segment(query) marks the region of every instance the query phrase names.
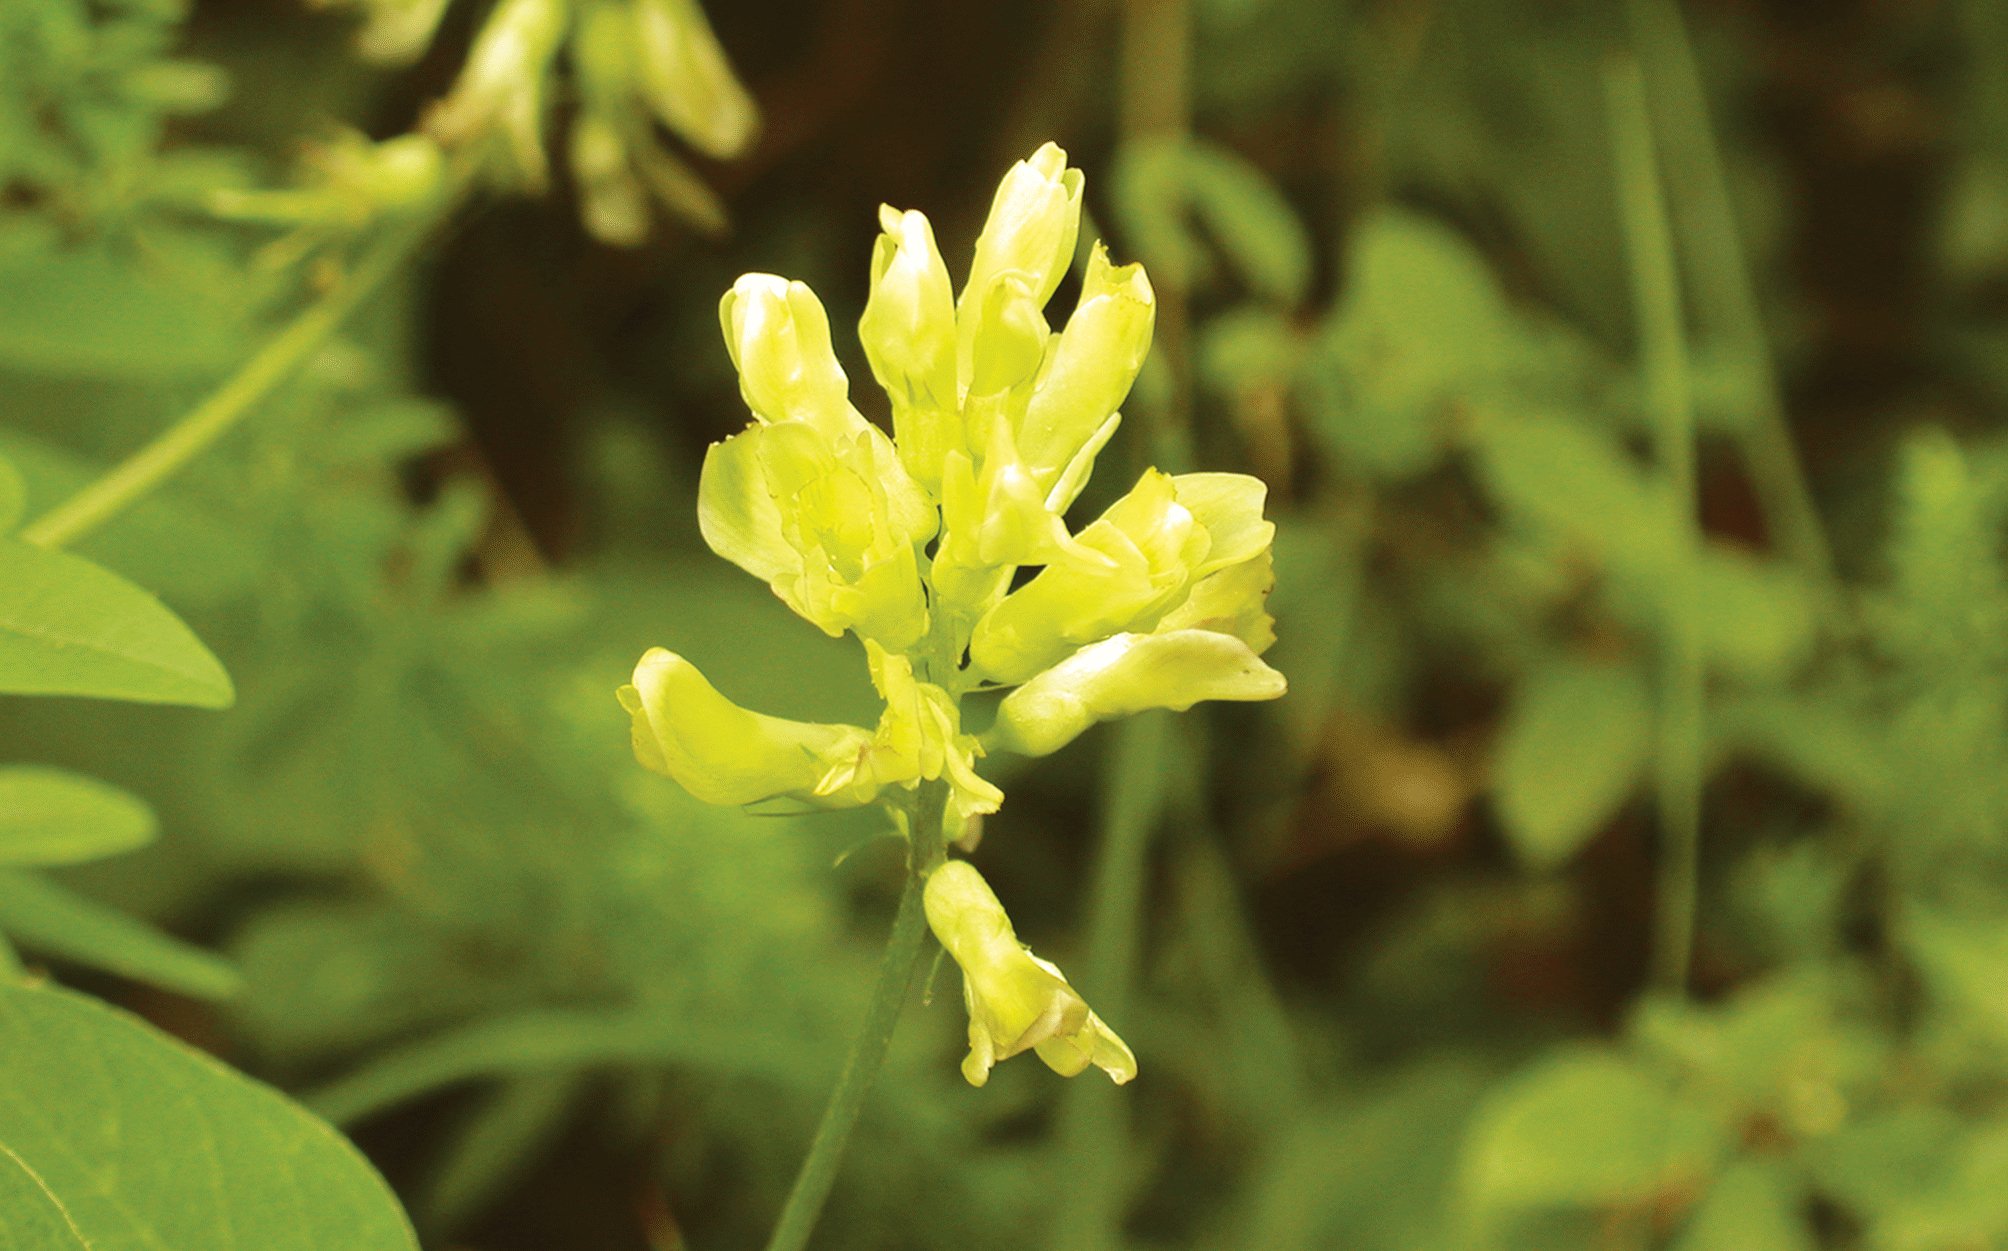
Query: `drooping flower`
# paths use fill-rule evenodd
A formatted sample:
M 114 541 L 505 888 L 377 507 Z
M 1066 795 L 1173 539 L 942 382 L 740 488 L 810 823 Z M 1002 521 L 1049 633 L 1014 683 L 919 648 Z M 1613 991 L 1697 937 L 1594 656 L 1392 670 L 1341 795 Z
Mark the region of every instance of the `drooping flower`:
M 994 1065 L 1029 1050 L 1062 1076 L 1075 1076 L 1093 1064 L 1121 1085 L 1135 1078 L 1138 1064 L 1128 1046 L 1095 1014 L 1054 965 L 1032 954 L 1018 939 L 1007 914 L 982 876 L 965 861 L 953 860 L 941 865 L 929 877 L 922 897 L 929 926 L 963 971 L 970 1049 L 961 1070 L 972 1086 L 984 1086 Z

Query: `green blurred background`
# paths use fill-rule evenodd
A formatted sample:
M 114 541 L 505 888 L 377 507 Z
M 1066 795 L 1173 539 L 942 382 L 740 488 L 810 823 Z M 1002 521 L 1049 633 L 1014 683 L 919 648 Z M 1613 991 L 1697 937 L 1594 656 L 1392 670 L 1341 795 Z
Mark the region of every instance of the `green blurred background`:
M 400 1191 L 431 1248 L 620 1251 L 757 1246 L 782 1199 L 863 1004 L 898 884 L 898 856 L 865 816 L 760 817 L 707 809 L 633 764 L 614 691 L 645 646 L 675 645 L 743 704 L 793 716 L 870 718 L 863 664 L 701 546 L 693 506 L 702 449 L 746 422 L 714 307 L 742 271 L 803 278 L 824 298 L 851 378 L 879 202 L 925 210 L 958 269 L 1004 167 L 1053 138 L 1087 174 L 1088 237 L 1146 265 L 1162 300 L 1157 345 L 1110 462 L 1255 472 L 1272 484 L 1283 701 L 1104 729 L 1037 765 L 991 762 L 1009 797 L 977 856 L 1034 948 L 1061 963 L 1139 1053 L 1143 1076 L 1121 1091 L 1018 1061 L 976 1092 L 956 1074 L 963 1022 L 952 968 L 905 1020 L 816 1240 L 824 1248 L 1967 1250 L 2008 1247 L 2008 439 L 2008 5 L 1995 0 L 1144 0 L 943 6 L 882 0 L 710 4 L 717 37 L 763 112 L 761 138 L 740 160 L 695 163 L 730 215 L 719 236 L 666 219 L 636 248 L 595 242 L 561 173 L 545 196 L 477 195 L 311 363 L 210 456 L 77 549 L 161 594 L 231 668 L 241 699 L 225 714 L 13 699 L 0 703 L 0 756 L 87 769 L 146 798 L 163 816 L 158 846 L 58 876 L 88 896 L 226 955 L 245 985 L 214 1002 L 157 967 L 123 979 L 60 940 L 38 949 L 56 972 L 300 1097 L 349 1131 Z M 456 76 L 484 6 L 456 0 L 437 42 L 409 68 L 371 67 L 350 49 L 353 15 L 259 0 L 0 0 L 0 447 L 47 509 L 205 395 L 312 292 L 312 266 L 275 263 L 272 234 L 206 212 L 216 187 L 283 184 L 302 148 L 344 123 L 381 138 L 407 131 Z

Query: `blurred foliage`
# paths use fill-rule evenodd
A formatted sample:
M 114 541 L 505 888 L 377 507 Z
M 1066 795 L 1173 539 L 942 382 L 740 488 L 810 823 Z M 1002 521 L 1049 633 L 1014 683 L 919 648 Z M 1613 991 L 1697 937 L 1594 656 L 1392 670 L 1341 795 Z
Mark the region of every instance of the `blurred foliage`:
M 800 0 L 709 13 L 767 123 L 743 162 L 702 167 L 734 229 L 719 240 L 664 221 L 632 249 L 592 241 L 561 171 L 544 199 L 476 198 L 234 434 L 67 554 L 0 544 L 0 934 L 79 990 L 5 989 L 6 1090 L 86 1106 L 59 1031 L 154 1048 L 178 1034 L 352 1131 L 434 1247 L 623 1249 L 758 1245 L 779 1206 L 864 1001 L 896 885 L 892 845 L 865 818 L 719 813 L 634 767 L 613 691 L 643 648 L 669 634 L 734 699 L 795 717 L 859 718 L 871 705 L 862 665 L 701 549 L 691 507 L 700 452 L 744 420 L 711 309 L 741 270 L 812 282 L 839 320 L 861 310 L 877 202 L 936 207 L 944 253 L 967 252 L 996 168 L 1056 136 L 1091 175 L 1088 213 L 1119 257 L 1147 264 L 1167 309 L 1129 416 L 1166 466 L 1258 472 L 1277 502 L 1279 704 L 1209 710 L 1139 757 L 1111 730 L 1017 778 L 980 851 L 1028 939 L 1104 1002 L 1123 922 L 1091 925 L 1101 830 L 1145 815 L 1126 1019 L 1141 1080 L 1086 1096 L 1030 1066 L 963 1088 L 953 995 L 909 1012 L 817 1238 L 827 1248 L 1060 1246 L 1955 1251 L 2008 1245 L 2008 463 L 2008 4 L 1686 3 L 1710 117 L 1684 113 L 1663 1 L 1179 0 L 958 8 Z M 0 535 L 48 512 L 198 401 L 312 299 L 339 238 L 276 254 L 270 228 L 209 211 L 344 125 L 381 139 L 411 131 L 452 83 L 484 6 L 449 10 L 437 44 L 407 70 L 371 66 L 348 45 L 356 17 L 213 0 L 12 0 L 0 28 Z M 1685 289 L 1700 498 L 1678 499 L 1652 449 L 1603 75 L 1625 53 L 1642 65 Z M 1706 783 L 1693 988 L 1651 979 L 1668 585 L 1681 577 L 1705 672 Z M 1831 569 L 1784 543 L 1779 480 L 1762 459 L 1774 387 L 1836 558 Z M 172 1049 L 206 1115 L 242 1099 L 286 1141 L 301 1112 Z M 0 1166 L 0 1228 L 30 1246 L 65 1246 L 23 1180 Z M 1118 72 L 1141 23 L 1190 23 L 1190 65 Z M 124 662 L 72 671 L 29 650 L 53 615 Z M 1689 158 L 1713 162 L 1735 220 L 1717 217 Z M 1751 292 L 1769 350 L 1748 340 L 1736 292 Z M 1705 536 L 1688 569 L 1680 518 L 1692 508 Z M 1146 794 L 1102 784 L 1142 760 Z

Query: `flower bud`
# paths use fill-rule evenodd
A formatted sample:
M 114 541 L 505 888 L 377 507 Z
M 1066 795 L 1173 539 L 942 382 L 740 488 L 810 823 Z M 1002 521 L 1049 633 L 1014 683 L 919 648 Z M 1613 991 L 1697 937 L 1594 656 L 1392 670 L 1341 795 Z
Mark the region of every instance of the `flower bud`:
M 630 684 L 619 689 L 620 704 L 631 714 L 635 756 L 644 767 L 671 777 L 702 802 L 737 806 L 783 796 L 827 807 L 849 807 L 868 802 L 873 796 L 852 790 L 827 797 L 819 788 L 828 774 L 847 765 L 870 743 L 870 734 L 858 726 L 799 722 L 747 711 L 719 694 L 691 663 L 667 649 L 652 648 L 639 661 Z
M 987 742 L 999 748 L 1037 757 L 1060 749 L 1096 722 L 1160 708 L 1182 711 L 1201 701 L 1262 701 L 1281 697 L 1288 687 L 1282 675 L 1262 661 L 1243 639 L 1209 630 L 1181 629 L 1155 634 L 1119 634 L 1085 648 L 1016 689 L 1004 698 Z
M 1015 164 L 1000 183 L 977 243 L 963 300 L 982 295 L 1000 272 L 1015 271 L 1026 276 L 1036 304 L 1042 306 L 1051 296 L 1072 260 L 1078 229 L 1083 181 L 1080 170 L 1067 167 L 1065 151 L 1048 141 L 1028 159 Z
M 580 203 L 581 218 L 590 233 L 603 242 L 617 246 L 636 246 L 646 239 L 650 222 L 647 196 L 632 170 L 626 147 L 615 127 L 597 112 L 581 109 L 573 119 L 567 153 Z
M 1062 1076 L 1075 1076 L 1092 1064 L 1103 1069 L 1119 1085 L 1136 1077 L 1137 1063 L 1127 1045 L 1092 1012 L 1055 966 L 1035 956 L 1018 941 L 1007 914 L 981 875 L 965 861 L 951 860 L 930 873 L 922 896 L 929 926 L 963 971 L 970 1051 L 961 1068 L 971 1085 L 984 1086 L 993 1065 L 1030 1049 Z
M 1014 270 L 998 274 L 975 302 L 962 314 L 968 351 L 964 374 L 969 398 L 986 397 L 1009 391 L 1033 379 L 1042 362 L 1050 333 L 1027 275 Z
M 437 142 L 425 134 L 409 133 L 371 144 L 356 154 L 361 158 L 354 172 L 356 191 L 376 207 L 392 210 L 408 209 L 429 203 L 437 196 L 445 182 L 444 158 Z
M 758 128 L 758 115 L 752 100 L 734 74 L 700 6 L 693 0 L 632 0 L 638 90 L 662 123 L 706 155 L 724 159 L 742 153 Z
M 955 317 L 951 283 L 928 220 L 922 213 L 880 206 L 881 233 L 872 260 L 870 295 L 859 323 L 859 336 L 876 378 L 894 402 L 953 410 L 957 404 L 955 364 Z
M 1028 160 L 1017 163 L 1000 183 L 987 220 L 977 242 L 970 272 L 956 304 L 959 376 L 970 394 L 982 395 L 1017 383 L 1030 321 L 1037 320 L 1037 346 L 1042 353 L 1047 332 L 1041 311 L 1071 263 L 1078 230 L 1082 184 L 1080 170 L 1066 168 L 1066 154 L 1057 145 L 1046 143 Z M 988 368 L 979 384 L 974 364 L 979 337 L 990 340 Z M 997 282 L 1005 274 L 1015 274 L 1023 292 L 996 293 Z M 1006 383 L 998 385 L 998 367 L 1008 363 Z M 1022 299 L 1030 312 L 1012 307 Z M 1039 365 L 1035 355 L 1025 373 Z
M 351 230 L 388 217 L 407 215 L 432 204 L 445 186 L 444 158 L 437 141 L 424 133 L 409 133 L 376 143 L 357 131 L 343 129 L 329 140 L 306 149 L 296 186 L 286 189 L 219 188 L 209 193 L 209 211 L 226 219 L 280 225 L 323 225 Z
M 851 433 L 860 423 L 847 400 L 847 379 L 833 351 L 827 315 L 808 285 L 767 274 L 744 274 L 721 300 L 720 319 L 727 346 L 739 374 L 742 394 L 752 412 L 765 422 L 804 421 L 816 426 L 832 438 Z
M 1052 360 L 1032 394 L 1017 439 L 1026 463 L 1050 486 L 1125 400 L 1148 352 L 1154 323 L 1155 307 L 1153 291 L 1140 265 L 1111 267 L 1104 248 L 1096 246 L 1076 310 L 1056 341 Z
M 900 456 L 910 472 L 932 495 L 940 495 L 942 465 L 950 452 L 964 447 L 956 373 L 956 332 L 952 286 L 925 215 L 880 206 L 882 233 L 874 249 L 870 295 L 859 323 L 859 336 L 875 377 L 891 401 L 893 426 Z

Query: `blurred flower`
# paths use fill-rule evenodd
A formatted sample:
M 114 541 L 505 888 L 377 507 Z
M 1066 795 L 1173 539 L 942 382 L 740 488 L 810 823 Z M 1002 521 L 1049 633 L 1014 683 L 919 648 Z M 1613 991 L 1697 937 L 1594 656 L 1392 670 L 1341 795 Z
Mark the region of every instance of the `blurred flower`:
M 402 63 L 416 59 L 431 42 L 451 0 L 315 0 L 322 7 L 359 9 L 364 23 L 356 37 L 357 48 L 367 59 L 387 63 Z
M 471 152 L 489 179 L 507 188 L 538 192 L 548 183 L 552 101 L 565 98 L 571 106 L 565 155 L 587 229 L 605 242 L 629 246 L 645 240 L 656 205 L 706 231 L 724 227 L 724 209 L 696 173 L 659 139 L 656 127 L 664 127 L 707 156 L 726 159 L 744 152 L 758 130 L 758 114 L 695 0 L 604 0 L 583 6 L 568 0 L 503 0 L 479 31 L 458 81 L 427 117 L 424 130 L 450 150 Z M 442 0 L 365 0 L 364 46 L 411 54 L 429 40 L 443 8 Z
M 285 225 L 354 229 L 381 218 L 413 212 L 431 203 L 444 187 L 444 160 L 438 144 L 426 135 L 408 134 L 373 142 L 357 131 L 342 130 L 329 140 L 306 149 L 297 186 L 286 189 L 218 189 L 209 196 L 209 209 L 217 216 L 233 220 Z
M 425 128 L 446 147 L 496 148 L 505 155 L 503 180 L 534 190 L 544 188 L 548 168 L 543 139 L 544 113 L 552 67 L 568 29 L 570 16 L 565 0 L 503 0 L 481 29 L 453 89 L 433 108 Z

